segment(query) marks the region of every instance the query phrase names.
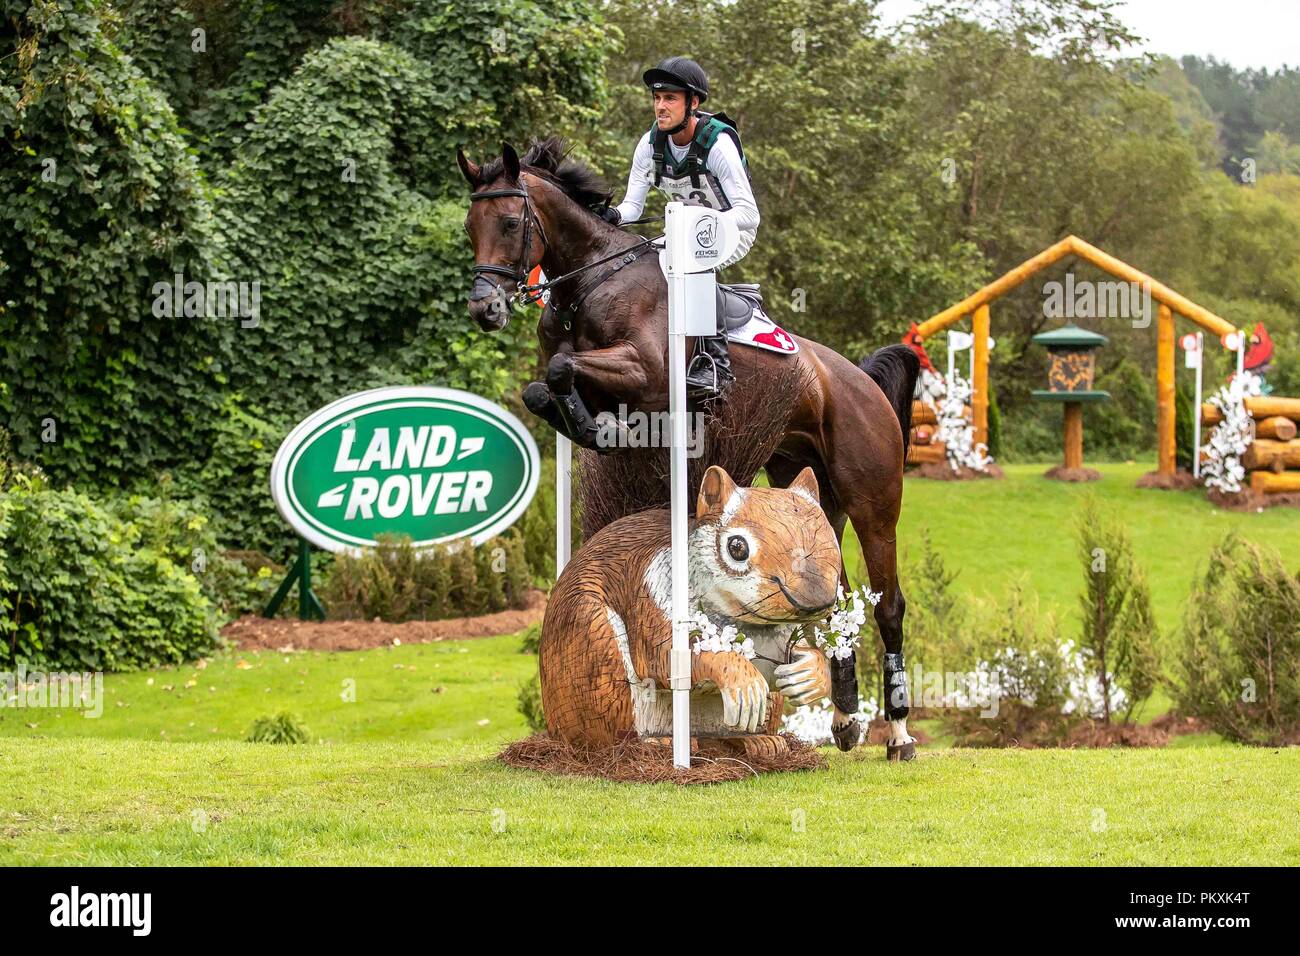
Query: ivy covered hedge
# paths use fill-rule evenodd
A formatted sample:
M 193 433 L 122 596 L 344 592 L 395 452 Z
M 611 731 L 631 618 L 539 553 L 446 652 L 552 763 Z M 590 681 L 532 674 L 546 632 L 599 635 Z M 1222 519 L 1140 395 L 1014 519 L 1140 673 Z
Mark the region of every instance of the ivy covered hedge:
M 0 257 L 0 395 L 0 424 L 10 428 L 17 457 L 40 467 L 55 487 L 73 485 L 89 493 L 150 492 L 162 475 L 174 477 L 177 496 L 205 503 L 221 544 L 286 557 L 293 544 L 266 491 L 269 463 L 280 440 L 307 412 L 348 392 L 398 383 L 459 387 L 517 407 L 520 383 L 532 377 L 537 352 L 529 322 L 490 337 L 473 327 L 464 311 L 471 256 L 462 229 L 465 189 L 453 156 L 458 144 L 480 153 L 543 132 L 570 132 L 591 121 L 604 94 L 603 63 L 618 36 L 600 28 L 591 0 L 438 0 L 281 3 L 241 0 L 219 5 L 171 0 L 0 0 Z M 257 318 L 154 315 L 157 282 L 191 281 L 257 283 Z

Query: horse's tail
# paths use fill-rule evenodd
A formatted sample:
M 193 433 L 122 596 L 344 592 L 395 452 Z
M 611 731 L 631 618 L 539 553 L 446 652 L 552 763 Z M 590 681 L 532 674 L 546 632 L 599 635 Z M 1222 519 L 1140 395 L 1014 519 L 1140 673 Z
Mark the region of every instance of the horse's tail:
M 859 365 L 880 387 L 889 401 L 902 430 L 904 459 L 906 459 L 910 438 L 913 396 L 920 366 L 920 359 L 908 345 L 896 344 L 881 348 L 862 361 Z

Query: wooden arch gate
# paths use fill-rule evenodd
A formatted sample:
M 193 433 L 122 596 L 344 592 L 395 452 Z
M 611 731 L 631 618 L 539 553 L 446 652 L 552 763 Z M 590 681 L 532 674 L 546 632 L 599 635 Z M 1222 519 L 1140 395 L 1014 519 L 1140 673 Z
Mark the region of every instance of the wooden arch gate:
M 976 442 L 988 443 L 988 341 L 990 329 L 990 304 L 1040 271 L 1068 256 L 1075 256 L 1122 280 L 1142 285 L 1159 304 L 1157 319 L 1157 395 L 1158 475 L 1174 476 L 1176 468 L 1174 378 L 1176 353 L 1174 315 L 1181 315 L 1217 338 L 1239 330 L 1228 321 L 1188 299 L 1142 272 L 1071 234 L 969 296 L 918 325 L 917 334 L 923 340 L 970 316 L 972 322 L 974 362 L 971 405 Z

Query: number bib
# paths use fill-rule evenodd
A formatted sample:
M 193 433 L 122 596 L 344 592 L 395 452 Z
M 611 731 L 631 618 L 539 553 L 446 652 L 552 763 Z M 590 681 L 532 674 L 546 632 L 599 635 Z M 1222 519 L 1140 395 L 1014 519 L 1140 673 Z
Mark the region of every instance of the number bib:
M 697 205 L 724 211 L 730 210 L 733 206 L 726 196 L 716 176 L 711 172 L 705 170 L 698 175 L 699 185 L 693 184 L 688 174 L 673 178 L 666 170 L 657 187 L 671 201 L 679 201 L 689 205 Z

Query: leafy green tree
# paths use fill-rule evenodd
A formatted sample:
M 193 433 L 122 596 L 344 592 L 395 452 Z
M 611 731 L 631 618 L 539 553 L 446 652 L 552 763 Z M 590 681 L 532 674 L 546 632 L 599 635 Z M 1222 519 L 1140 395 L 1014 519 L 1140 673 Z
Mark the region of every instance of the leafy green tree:
M 849 0 L 740 0 L 734 3 L 699 0 L 685 2 L 614 0 L 606 15 L 628 37 L 625 51 L 610 63 L 611 111 L 606 127 L 613 135 L 600 157 L 620 196 L 633 146 L 653 120 L 640 72 L 662 58 L 687 49 L 710 72 L 711 94 L 706 109 L 722 109 L 738 121 L 762 215 L 757 244 L 726 280 L 761 279 L 772 314 L 793 328 L 852 354 L 899 337 L 906 328 L 902 316 L 921 317 L 933 305 L 964 294 L 979 275 L 975 251 L 942 229 L 931 229 L 916 196 L 921 185 L 909 176 L 905 159 L 913 147 L 903 107 L 906 72 L 882 34 L 871 5 Z M 933 179 L 938 188 L 938 157 L 933 158 Z

